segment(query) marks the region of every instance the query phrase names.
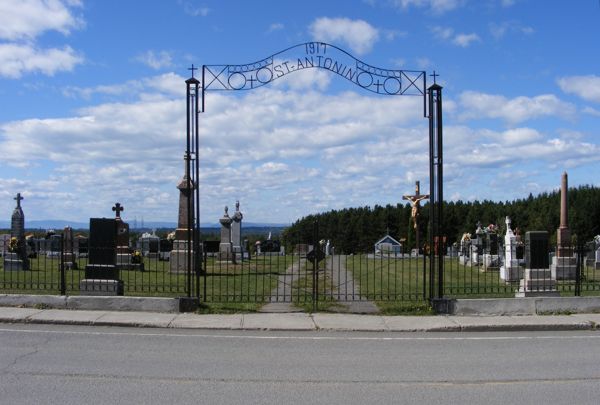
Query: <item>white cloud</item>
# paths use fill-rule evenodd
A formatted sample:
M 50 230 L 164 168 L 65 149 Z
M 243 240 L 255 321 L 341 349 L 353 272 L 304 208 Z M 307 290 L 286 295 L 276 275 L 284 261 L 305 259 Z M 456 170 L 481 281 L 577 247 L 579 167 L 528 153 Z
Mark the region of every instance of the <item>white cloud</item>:
M 36 43 L 36 38 L 47 31 L 57 31 L 65 35 L 69 34 L 71 30 L 82 27 L 84 23 L 82 18 L 74 16 L 71 8 L 81 6 L 80 2 L 76 0 L 69 1 L 53 0 L 7 0 L 0 3 L 0 38 L 9 42 L 0 42 L 0 76 L 15 79 L 27 73 L 40 73 L 51 76 L 60 71 L 71 71 L 74 66 L 83 62 L 83 57 L 67 45 L 60 48 L 40 48 Z
M 319 17 L 308 28 L 314 40 L 329 42 L 341 42 L 347 45 L 355 52 L 359 55 L 367 54 L 379 38 L 379 31 L 364 20 L 353 20 L 346 18 L 335 18 Z
M 489 28 L 490 32 L 494 38 L 498 40 L 502 38 L 507 34 L 511 33 L 512 34 L 518 33 L 528 35 L 534 33 L 535 30 L 531 27 L 523 25 L 516 21 L 506 21 L 501 23 L 490 23 Z
M 149 90 L 159 94 L 170 95 L 179 95 L 183 93 L 184 86 L 183 84 L 184 78 L 171 72 L 156 76 L 145 78 L 138 80 L 131 80 L 121 84 L 111 85 L 99 85 L 94 87 L 88 88 L 69 86 L 63 89 L 62 92 L 66 97 L 78 97 L 88 99 L 97 94 L 116 96 L 133 93 L 138 94 L 143 94 Z
M 69 34 L 72 29 L 81 28 L 84 24 L 82 18 L 73 15 L 73 6 L 81 6 L 80 1 L 40 0 L 3 0 L 0 4 L 0 38 L 11 41 L 20 40 L 30 40 L 35 38 L 46 31 L 57 31 L 63 34 Z
M 20 78 L 23 74 L 39 72 L 51 76 L 60 71 L 69 71 L 73 70 L 74 66 L 83 62 L 83 57 L 79 55 L 70 47 L 66 46 L 61 49 L 56 48 L 46 49 L 39 49 L 31 45 L 9 44 L 0 44 L 0 75 L 9 78 Z
M 564 93 L 574 94 L 586 100 L 600 103 L 600 76 L 592 75 L 587 75 L 585 76 L 570 76 L 557 79 L 557 82 L 559 86 Z
M 452 43 L 458 46 L 464 47 L 468 47 L 469 46 L 474 42 L 481 42 L 481 40 L 477 34 L 473 33 L 469 34 L 458 34 L 453 38 Z
M 183 6 L 184 12 L 189 15 L 195 17 L 199 16 L 206 17 L 210 13 L 211 9 L 205 6 L 199 5 L 193 1 L 178 0 L 178 3 Z
M 544 116 L 556 116 L 568 119 L 572 118 L 576 111 L 575 107 L 571 104 L 562 101 L 553 95 L 547 94 L 534 97 L 528 97 L 522 96 L 510 99 L 500 95 L 493 95 L 472 91 L 465 91 L 459 95 L 458 101 L 460 102 L 462 113 L 458 115 L 461 120 L 484 118 L 500 118 L 511 124 L 513 124 Z
M 451 39 L 454 33 L 454 31 L 452 28 L 448 27 L 434 26 L 431 30 L 436 38 L 443 40 L 447 40 Z
M 280 23 L 272 23 L 269 27 L 267 31 L 269 33 L 277 31 L 284 29 L 284 24 Z
M 443 41 L 449 42 L 457 46 L 466 47 L 470 46 L 474 42 L 481 42 L 481 38 L 475 33 L 467 34 L 461 33 L 455 34 L 454 29 L 449 27 L 435 26 L 431 28 L 431 31 L 436 38 Z
M 595 116 L 600 117 L 600 110 L 592 108 L 593 107 L 585 107 L 583 110 L 584 113 L 587 114 Z
M 156 70 L 167 68 L 172 66 L 172 61 L 170 53 L 166 51 L 161 51 L 157 52 L 150 50 L 144 53 L 137 56 L 136 60 Z
M 464 0 L 394 0 L 393 3 L 397 8 L 407 9 L 413 7 L 420 8 L 424 8 L 428 7 L 433 14 L 442 14 L 449 11 L 456 9 L 463 6 L 467 2 Z
M 324 94 L 313 87 L 298 89 L 271 86 L 241 93 L 207 92 L 206 113 L 200 116 L 200 149 L 201 221 L 214 223 L 222 214 L 222 207 L 240 199 L 247 221 L 285 222 L 318 211 L 354 206 L 398 203 L 403 192 L 411 192 L 417 179 L 425 189 L 428 176 L 428 125 L 422 114 L 422 99 L 417 97 L 383 97 L 349 91 L 336 94 Z M 176 221 L 178 193 L 175 187 L 183 172 L 183 152 L 185 148 L 185 120 L 184 77 L 170 73 L 123 83 L 109 84 L 88 89 L 90 97 L 98 93 L 116 95 L 128 88 L 144 95 L 132 102 L 94 103 L 65 118 L 17 120 L 0 125 L 0 148 L 3 152 L 0 196 L 26 191 L 28 218 L 50 218 L 54 212 L 67 212 L 71 219 L 84 220 L 92 216 L 111 214 L 110 208 L 116 200 L 125 205 L 128 218 Z M 510 183 L 510 172 L 529 171 L 533 163 L 550 169 L 560 162 L 570 166 L 599 164 L 600 147 L 569 131 L 548 134 L 538 129 L 524 126 L 500 130 L 445 125 L 445 187 L 448 195 L 491 198 L 490 192 L 511 199 L 521 187 Z M 507 178 L 500 189 L 490 183 L 490 177 L 502 179 L 501 172 Z M 34 179 L 26 174 L 33 170 L 47 174 Z M 464 107 L 459 100 L 450 112 L 461 111 Z M 464 187 L 477 183 L 479 194 Z M 507 105 L 515 100 L 500 98 Z

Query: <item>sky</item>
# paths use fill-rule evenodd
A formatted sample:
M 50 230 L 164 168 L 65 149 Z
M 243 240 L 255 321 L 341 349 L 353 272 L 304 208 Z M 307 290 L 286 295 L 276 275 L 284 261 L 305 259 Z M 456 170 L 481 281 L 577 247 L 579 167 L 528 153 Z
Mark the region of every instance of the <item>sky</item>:
M 600 185 L 600 2 L 596 0 L 397 0 L 291 1 L 129 0 L 0 0 L 0 215 L 9 220 L 19 191 L 26 220 L 59 219 L 86 223 L 90 217 L 112 217 L 111 207 L 118 201 L 126 208 L 122 215 L 128 221 L 177 221 L 178 184 L 183 174 L 186 130 L 185 85 L 192 65 L 244 64 L 260 60 L 296 45 L 315 41 L 334 45 L 367 64 L 385 69 L 425 70 L 429 86 L 434 69 L 443 88 L 444 194 L 446 201 L 510 200 L 559 189 L 562 172 L 569 173 L 569 186 Z M 233 207 L 238 199 L 246 222 L 290 223 L 308 214 L 343 208 L 403 203 L 402 195 L 412 193 L 418 179 L 424 192 L 428 189 L 428 121 L 423 115 L 423 98 L 416 96 L 392 96 L 373 93 L 325 69 L 314 68 L 293 72 L 251 91 L 205 91 L 205 110 L 199 117 L 201 224 L 218 222 L 225 205 Z

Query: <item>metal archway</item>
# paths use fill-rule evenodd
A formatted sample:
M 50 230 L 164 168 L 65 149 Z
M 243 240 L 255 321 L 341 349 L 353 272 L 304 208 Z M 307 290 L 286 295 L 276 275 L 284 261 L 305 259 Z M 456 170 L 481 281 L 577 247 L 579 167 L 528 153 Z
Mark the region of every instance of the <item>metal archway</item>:
M 443 244 L 442 213 L 443 190 L 442 131 L 442 87 L 435 83 L 437 74 L 433 73 L 434 84 L 427 88 L 427 75 L 425 71 L 415 70 L 384 69 L 367 64 L 339 47 L 322 42 L 307 42 L 293 46 L 252 63 L 238 64 L 202 65 L 200 81 L 195 76 L 196 67 L 191 66 L 192 77 L 186 80 L 187 116 L 185 167 L 187 186 L 180 184 L 179 188 L 184 188 L 187 196 L 187 222 L 194 232 L 188 232 L 187 246 L 193 246 L 193 250 L 187 250 L 187 285 L 188 297 L 192 296 L 192 266 L 197 277 L 202 273 L 200 238 L 199 141 L 199 114 L 205 112 L 205 96 L 207 91 L 244 91 L 261 87 L 294 72 L 314 68 L 328 70 L 370 92 L 387 96 L 423 96 L 423 114 L 429 121 L 430 200 L 429 239 L 429 289 L 422 294 L 431 300 L 443 298 L 443 252 L 445 248 Z

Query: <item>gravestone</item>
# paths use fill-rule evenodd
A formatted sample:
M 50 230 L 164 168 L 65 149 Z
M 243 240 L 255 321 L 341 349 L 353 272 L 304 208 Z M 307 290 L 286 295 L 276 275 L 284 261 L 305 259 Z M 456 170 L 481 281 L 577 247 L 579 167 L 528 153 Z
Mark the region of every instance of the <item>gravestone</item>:
M 506 233 L 504 239 L 504 262 L 500 269 L 500 278 L 507 282 L 518 281 L 522 276 L 522 271 L 519 265 L 519 261 L 517 257 L 517 238 L 511 228 L 511 220 L 507 215 L 506 220 Z
M 55 259 L 60 259 L 60 255 L 62 254 L 62 246 L 61 248 L 62 240 L 62 235 L 52 234 L 46 241 L 46 258 L 50 259 L 54 258 Z
M 120 271 L 116 264 L 117 250 L 117 236 L 118 228 L 116 219 L 98 218 L 90 218 L 90 225 L 89 250 L 89 258 L 88 263 L 85 268 L 85 279 L 80 281 L 80 291 L 82 295 L 123 295 L 123 282 L 120 278 Z
M 6 233 L 8 234 L 4 234 L 0 235 L 0 254 L 4 257 L 8 251 L 11 237 L 10 233 Z
M 221 225 L 219 257 L 220 260 L 233 260 L 236 258 L 233 254 L 233 245 L 231 239 L 231 225 L 233 221 L 231 217 L 228 214 L 228 208 L 229 207 L 225 206 L 224 211 L 224 215 L 219 221 Z
M 194 224 L 189 221 L 193 218 L 194 208 L 194 201 L 192 193 L 196 186 L 190 177 L 189 168 L 189 163 L 190 157 L 188 153 L 184 156 L 185 166 L 185 170 L 183 178 L 177 186 L 179 193 L 178 222 L 173 243 L 173 249 L 170 254 L 170 273 L 185 273 L 192 272 L 195 266 L 194 259 L 195 253 L 192 246 L 193 238 L 192 228 Z M 159 240 L 156 240 L 157 246 L 156 255 L 158 258 L 159 244 Z
M 164 261 L 169 261 L 170 259 L 171 252 L 173 248 L 173 241 L 169 239 L 160 239 L 159 242 L 159 260 Z
M 241 233 L 242 227 L 242 223 L 243 215 L 239 209 L 240 206 L 239 201 L 236 201 L 236 210 L 232 216 L 231 229 L 231 237 L 232 251 L 235 255 L 235 259 L 243 259 L 244 247 L 242 243 Z
M 595 263 L 594 267 L 596 271 L 597 270 L 600 269 L 600 247 L 597 247 L 599 248 L 595 250 Z
M 68 226 L 63 229 L 62 243 L 63 241 L 63 261 L 66 269 L 76 270 L 78 268 L 75 254 L 74 253 L 74 244 L 73 229 Z
M 549 268 L 549 258 L 548 231 L 530 231 L 526 233 L 525 245 L 526 243 L 525 254 L 525 258 L 526 266 L 524 274 L 524 278 L 520 281 L 520 287 L 514 296 L 518 297 L 555 296 L 560 296 L 556 288 L 556 280 Z
M 18 202 L 13 212 L 11 219 L 11 238 L 8 242 L 9 245 L 6 253 L 3 259 L 4 271 L 14 271 L 29 270 L 29 260 L 27 256 L 27 250 L 25 242 L 25 221 L 24 214 L 21 207 L 21 202 L 24 198 L 18 193 L 14 199 Z
M 88 237 L 81 235 L 76 235 L 74 239 L 74 251 L 78 258 L 87 258 L 88 256 Z

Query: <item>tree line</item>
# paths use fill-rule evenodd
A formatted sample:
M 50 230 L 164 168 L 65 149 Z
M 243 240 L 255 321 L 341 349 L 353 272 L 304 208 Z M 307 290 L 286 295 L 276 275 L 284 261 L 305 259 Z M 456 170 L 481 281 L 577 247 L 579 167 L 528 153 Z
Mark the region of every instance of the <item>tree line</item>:
M 388 234 L 401 242 L 409 249 L 415 247 L 415 232 L 412 224 L 410 203 L 382 206 L 350 208 L 309 215 L 298 220 L 283 232 L 282 238 L 285 244 L 290 247 L 297 243 L 313 243 L 315 236 L 321 240 L 329 240 L 339 253 L 371 252 L 376 241 Z M 560 191 L 555 191 L 512 201 L 496 202 L 487 200 L 467 202 L 459 201 L 443 202 L 443 228 L 449 245 L 459 241 L 464 233 L 475 233 L 477 223 L 481 222 L 482 226 L 497 225 L 499 235 L 506 233 L 505 216 L 511 217 L 513 231 L 516 227 L 523 236 L 526 232 L 544 230 L 549 232 L 551 245 L 556 242 L 556 233 L 560 220 Z M 600 233 L 600 188 L 586 185 L 568 189 L 568 206 L 569 226 L 575 242 L 588 242 Z M 428 240 L 429 202 L 421 206 L 419 219 L 421 246 Z M 318 224 L 318 235 L 315 234 L 315 220 Z

